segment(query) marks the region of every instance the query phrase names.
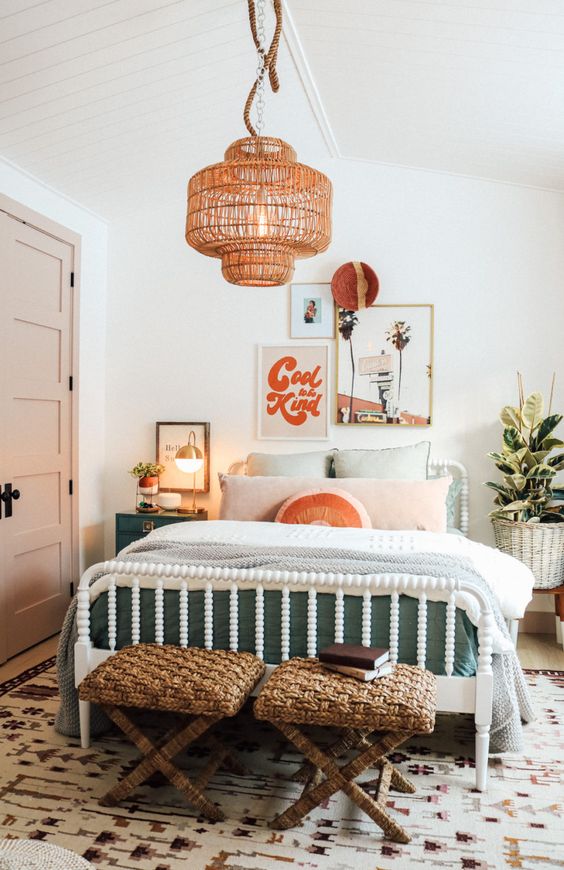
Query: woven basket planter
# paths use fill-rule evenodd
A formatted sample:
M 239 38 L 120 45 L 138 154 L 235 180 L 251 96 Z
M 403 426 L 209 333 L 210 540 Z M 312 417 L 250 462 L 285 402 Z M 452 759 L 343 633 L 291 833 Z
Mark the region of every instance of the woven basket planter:
M 535 588 L 550 589 L 564 584 L 564 523 L 547 523 L 531 524 L 504 520 L 493 518 L 492 523 L 494 530 L 496 546 L 502 551 L 517 558 L 529 567 L 535 576 Z

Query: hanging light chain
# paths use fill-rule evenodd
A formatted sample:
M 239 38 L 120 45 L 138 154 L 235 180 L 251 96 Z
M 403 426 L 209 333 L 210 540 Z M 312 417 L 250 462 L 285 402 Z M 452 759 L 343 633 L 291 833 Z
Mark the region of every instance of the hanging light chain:
M 279 88 L 279 82 L 276 67 L 278 49 L 282 26 L 282 5 L 281 0 L 273 0 L 276 22 L 272 41 L 267 53 L 265 45 L 266 38 L 265 31 L 265 0 L 248 0 L 248 8 L 251 31 L 258 56 L 257 75 L 244 107 L 244 119 L 247 129 L 252 136 L 260 136 L 264 127 L 265 89 L 265 80 L 267 70 L 272 91 L 277 92 Z M 257 99 L 256 109 L 257 119 L 257 130 L 253 125 L 250 118 L 250 110 L 256 95 Z
M 256 129 L 258 136 L 261 136 L 264 128 L 265 88 L 265 81 L 266 69 L 265 60 L 266 56 L 265 49 L 265 0 L 257 0 L 257 38 L 258 44 L 257 51 L 258 61 L 256 85 Z

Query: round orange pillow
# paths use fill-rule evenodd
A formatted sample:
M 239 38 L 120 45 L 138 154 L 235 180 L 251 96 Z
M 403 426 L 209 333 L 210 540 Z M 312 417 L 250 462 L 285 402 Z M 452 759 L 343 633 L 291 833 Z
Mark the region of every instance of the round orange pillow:
M 372 528 L 371 520 L 366 509 L 362 503 L 345 491 L 337 489 L 333 490 L 313 490 L 303 491 L 292 496 L 285 501 L 280 508 L 275 518 L 275 522 L 290 524 L 301 524 L 356 528 Z

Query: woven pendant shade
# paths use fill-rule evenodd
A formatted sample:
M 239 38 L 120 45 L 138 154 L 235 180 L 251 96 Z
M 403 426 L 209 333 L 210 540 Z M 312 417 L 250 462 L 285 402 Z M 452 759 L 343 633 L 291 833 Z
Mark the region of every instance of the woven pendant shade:
M 222 259 L 223 277 L 232 284 L 251 286 L 272 286 L 285 284 L 292 279 L 295 259 L 311 257 L 327 248 L 331 239 L 332 184 L 324 174 L 308 166 L 298 163 L 294 149 L 281 139 L 261 136 L 252 136 L 235 141 L 227 150 L 224 162 L 209 166 L 196 173 L 189 181 L 186 239 L 189 245 L 205 255 Z

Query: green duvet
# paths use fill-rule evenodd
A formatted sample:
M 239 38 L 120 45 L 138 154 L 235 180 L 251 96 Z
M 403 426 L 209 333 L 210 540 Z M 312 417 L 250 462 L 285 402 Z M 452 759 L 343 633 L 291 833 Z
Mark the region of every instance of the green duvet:
M 476 673 L 478 650 L 476 630 L 464 612 L 456 609 L 454 675 L 470 676 Z M 427 668 L 437 674 L 445 674 L 444 657 L 446 604 L 442 602 L 427 602 Z M 267 590 L 264 594 L 264 658 L 267 663 L 278 664 L 281 660 L 281 591 Z M 399 661 L 416 664 L 418 600 L 407 596 L 400 596 Z M 307 592 L 291 592 L 290 597 L 290 656 L 306 656 L 307 618 Z M 239 650 L 254 652 L 255 624 L 255 590 L 239 590 Z M 334 642 L 334 619 L 335 595 L 317 593 L 317 649 Z M 213 648 L 229 649 L 229 592 L 214 592 Z M 388 647 L 389 643 L 390 596 L 372 596 L 372 645 Z M 190 591 L 189 596 L 189 646 L 204 646 L 204 591 Z M 117 649 L 131 643 L 131 590 L 120 586 L 117 590 Z M 96 648 L 109 648 L 107 624 L 107 593 L 103 593 L 91 606 L 91 637 Z M 361 643 L 362 601 L 361 596 L 345 596 L 344 641 L 354 643 Z M 166 590 L 164 594 L 165 643 L 179 644 L 178 591 Z M 141 589 L 141 642 L 154 642 L 154 590 Z

